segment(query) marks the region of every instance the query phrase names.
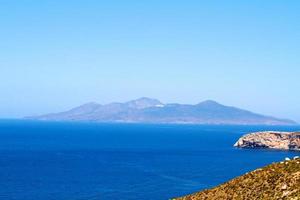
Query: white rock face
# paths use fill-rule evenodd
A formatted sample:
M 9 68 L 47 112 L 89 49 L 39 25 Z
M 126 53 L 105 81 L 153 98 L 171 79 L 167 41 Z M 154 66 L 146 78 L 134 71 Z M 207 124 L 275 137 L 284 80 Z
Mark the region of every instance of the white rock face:
M 269 148 L 273 149 L 292 150 L 300 150 L 300 132 L 286 132 L 270 131 L 267 131 L 263 132 L 257 132 L 248 134 L 240 138 L 234 145 L 235 147 L 248 148 Z

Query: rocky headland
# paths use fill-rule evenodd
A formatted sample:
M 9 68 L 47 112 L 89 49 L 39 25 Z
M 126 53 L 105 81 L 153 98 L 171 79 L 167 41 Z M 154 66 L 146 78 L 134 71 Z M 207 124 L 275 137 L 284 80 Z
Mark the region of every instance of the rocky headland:
M 235 147 L 246 148 L 266 148 L 284 150 L 296 150 L 300 151 L 300 132 L 284 132 L 270 131 L 266 131 L 264 132 L 258 132 L 252 133 L 245 135 L 238 140 L 234 145 Z
M 231 180 L 221 185 L 211 189 L 206 190 L 179 198 L 174 198 L 177 200 L 259 200 L 257 199 L 266 200 L 300 200 L 300 160 L 298 156 L 293 159 L 286 158 L 286 160 L 278 163 L 275 163 L 259 169 L 257 169 L 244 175 Z

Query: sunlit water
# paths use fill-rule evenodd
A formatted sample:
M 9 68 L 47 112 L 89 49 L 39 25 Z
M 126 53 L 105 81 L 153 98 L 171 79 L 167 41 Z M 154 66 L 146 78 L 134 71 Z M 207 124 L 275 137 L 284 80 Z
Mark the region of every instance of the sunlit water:
M 119 200 L 134 199 L 138 200 L 145 199 L 157 200 L 170 198 L 183 195 L 203 189 L 212 187 L 246 172 L 273 162 L 282 160 L 286 157 L 291 157 L 300 154 L 295 152 L 268 150 L 259 150 L 239 149 L 232 147 L 236 140 L 245 133 L 260 130 L 300 130 L 300 127 L 234 126 L 164 125 L 105 124 L 87 123 L 62 123 L 3 120 L 0 123 L 0 199 L 21 200 L 41 199 L 46 200 L 79 200 L 114 199 Z

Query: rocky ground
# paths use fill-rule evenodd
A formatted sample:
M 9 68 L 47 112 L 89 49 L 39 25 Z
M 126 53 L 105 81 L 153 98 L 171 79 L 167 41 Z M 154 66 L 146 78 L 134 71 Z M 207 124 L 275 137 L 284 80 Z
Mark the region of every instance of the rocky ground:
M 182 197 L 173 199 L 180 200 L 300 200 L 300 159 L 298 158 L 288 160 L 290 159 L 277 163 L 272 164 L 265 167 L 248 173 L 242 176 L 236 178 L 212 189 L 205 190 L 197 193 Z
M 283 132 L 267 131 L 265 132 L 259 132 L 248 134 L 242 137 L 236 142 L 234 146 L 244 148 L 269 148 L 273 149 L 292 150 L 300 150 L 300 132 Z

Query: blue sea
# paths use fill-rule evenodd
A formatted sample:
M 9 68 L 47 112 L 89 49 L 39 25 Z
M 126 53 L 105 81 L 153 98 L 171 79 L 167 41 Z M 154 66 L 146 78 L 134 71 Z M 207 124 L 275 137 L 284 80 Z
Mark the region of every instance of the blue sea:
M 300 130 L 300 127 L 292 126 L 283 127 L 253 126 L 219 126 L 197 125 L 169 125 L 123 124 L 74 123 L 60 122 L 42 122 L 15 120 L 0 120 L 0 199 L 13 200 L 107 200 L 165 200 L 215 186 L 259 167 L 300 154 L 296 152 L 269 150 L 237 149 L 232 146 L 239 137 L 248 132 L 263 130 L 284 130 L 289 131 Z

